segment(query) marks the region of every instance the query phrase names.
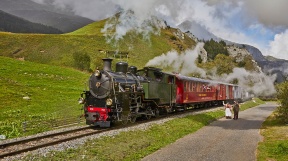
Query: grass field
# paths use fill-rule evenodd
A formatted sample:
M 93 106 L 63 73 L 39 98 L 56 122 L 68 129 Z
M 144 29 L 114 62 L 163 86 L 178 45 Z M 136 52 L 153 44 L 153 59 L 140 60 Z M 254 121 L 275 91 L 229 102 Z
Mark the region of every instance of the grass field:
M 273 161 L 287 161 L 288 159 L 288 125 L 280 121 L 277 117 L 276 112 L 274 112 L 263 124 L 262 128 L 261 129 L 261 134 L 264 137 L 263 142 L 258 143 L 257 160 L 260 161 L 268 161 L 266 160 Z
M 0 119 L 0 135 L 4 135 L 9 138 L 26 135 L 39 132 L 45 130 L 45 125 L 41 125 L 41 121 L 52 121 L 58 118 L 68 118 L 73 117 L 77 118 L 82 112 L 81 107 L 77 101 L 80 96 L 80 94 L 85 88 L 85 83 L 87 82 L 89 75 L 88 73 L 81 72 L 71 68 L 67 68 L 52 66 L 25 61 L 17 60 L 0 56 L 0 102 L 1 102 L 0 107 L 1 112 Z M 23 123 L 28 121 L 40 124 L 36 129 L 27 133 L 23 133 L 23 129 L 22 127 Z
M 124 38 L 116 42 L 107 43 L 106 39 L 101 30 L 105 26 L 105 21 L 95 22 L 73 32 L 59 35 L 55 34 L 17 34 L 4 32 L 0 32 L 0 50 L 1 48 L 0 56 L 3 56 L 15 58 L 23 58 L 27 61 L 60 66 L 70 67 L 74 67 L 73 53 L 87 54 L 91 57 L 90 67 L 93 71 L 99 64 L 103 64 L 101 59 L 107 57 L 106 53 L 99 52 L 102 51 L 129 52 L 129 59 L 124 58 L 114 57 L 118 60 L 123 60 L 133 64 L 130 64 L 140 68 L 145 66 L 148 61 L 153 58 L 169 51 L 173 49 L 180 52 L 179 46 L 183 47 L 183 49 L 194 48 L 197 42 L 186 36 L 184 40 L 175 36 L 177 30 L 172 28 L 168 29 L 163 29 L 159 35 L 151 34 L 149 40 L 143 39 L 143 36 L 132 31 L 128 33 Z M 107 55 L 111 57 L 112 55 Z

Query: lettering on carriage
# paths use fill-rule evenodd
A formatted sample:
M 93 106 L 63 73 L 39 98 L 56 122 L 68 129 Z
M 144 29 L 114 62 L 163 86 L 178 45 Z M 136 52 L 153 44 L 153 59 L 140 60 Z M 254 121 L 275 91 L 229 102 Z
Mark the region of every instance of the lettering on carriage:
M 198 94 L 199 97 L 203 97 L 207 96 L 207 94 Z

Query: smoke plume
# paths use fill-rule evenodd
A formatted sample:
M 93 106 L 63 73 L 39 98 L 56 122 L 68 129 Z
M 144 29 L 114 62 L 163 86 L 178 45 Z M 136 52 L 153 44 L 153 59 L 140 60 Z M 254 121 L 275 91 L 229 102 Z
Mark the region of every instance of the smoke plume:
M 198 43 L 194 50 L 188 50 L 180 54 L 175 51 L 171 51 L 167 53 L 160 56 L 156 57 L 148 62 L 145 66 L 155 66 L 163 68 L 172 67 L 174 70 L 169 72 L 178 72 L 183 75 L 189 75 L 193 73 L 198 73 L 203 78 L 209 78 L 213 80 L 223 82 L 230 83 L 237 78 L 238 84 L 248 91 L 252 91 L 256 95 L 264 95 L 268 96 L 276 93 L 274 85 L 274 81 L 276 80 L 276 75 L 267 76 L 263 72 L 259 73 L 255 72 L 250 72 L 242 68 L 234 68 L 232 73 L 219 76 L 215 72 L 211 74 L 207 75 L 204 69 L 198 67 L 195 63 L 199 53 L 200 49 L 203 48 L 203 43 Z

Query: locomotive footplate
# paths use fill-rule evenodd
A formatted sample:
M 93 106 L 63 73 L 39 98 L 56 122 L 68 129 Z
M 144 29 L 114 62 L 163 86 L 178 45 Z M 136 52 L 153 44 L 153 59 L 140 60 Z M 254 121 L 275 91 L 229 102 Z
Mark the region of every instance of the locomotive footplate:
M 95 122 L 87 120 L 86 119 L 86 124 L 89 125 L 103 127 L 110 127 L 111 126 L 111 122 L 109 121 L 99 121 Z
M 100 120 L 99 121 L 100 114 L 97 112 L 91 112 L 93 113 L 88 113 L 85 115 L 86 119 L 86 124 L 89 125 L 104 127 L 110 127 L 111 122 L 110 121 Z
M 108 121 L 97 121 L 99 122 L 94 122 L 93 125 L 95 126 L 106 127 L 110 127 L 110 123 L 112 122 Z

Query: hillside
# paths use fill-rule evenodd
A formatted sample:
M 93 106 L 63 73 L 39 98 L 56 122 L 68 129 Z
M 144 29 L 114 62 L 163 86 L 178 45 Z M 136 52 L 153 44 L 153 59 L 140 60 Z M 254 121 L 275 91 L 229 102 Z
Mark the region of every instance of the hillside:
M 18 17 L 22 18 L 31 22 L 38 23 L 56 28 L 62 32 L 67 33 L 65 32 L 70 32 L 80 28 L 88 24 L 93 22 L 94 21 L 87 18 L 86 18 L 74 15 L 74 12 L 64 11 L 58 8 L 55 8 L 55 6 L 47 4 L 42 4 L 36 3 L 30 0 L 1 0 L 0 3 L 0 10 Z
M 41 24 L 33 23 L 18 17 L 12 15 L 7 13 L 0 10 L 0 31 L 3 31 L 17 33 L 35 33 L 54 34 L 58 34 L 62 33 L 61 31 L 52 27 L 46 26 Z
M 129 59 L 123 59 L 139 67 L 143 67 L 150 59 L 174 49 L 180 51 L 195 46 L 196 42 L 188 37 L 184 40 L 178 38 L 174 35 L 179 30 L 171 28 L 167 29 L 162 29 L 161 35 L 151 35 L 150 40 L 151 41 L 143 40 L 142 35 L 138 35 L 135 33 L 130 33 L 119 42 L 119 48 L 115 47 L 114 44 L 107 44 L 104 36 L 100 31 L 104 25 L 104 21 L 95 22 L 76 31 L 68 34 L 57 35 L 33 34 L 26 34 L 0 33 L 1 39 L 0 45 L 1 51 L 0 55 L 15 58 L 21 58 L 29 61 L 47 64 L 71 67 L 75 67 L 73 57 L 73 53 L 88 54 L 91 59 L 90 67 L 93 71 L 97 65 L 102 64 L 102 58 L 106 57 L 107 55 L 99 51 L 120 51 L 128 52 Z M 120 55 L 115 55 L 116 60 Z M 113 54 L 108 56 L 113 56 Z
M 82 113 L 81 107 L 77 101 L 80 96 L 80 94 L 85 88 L 85 83 L 90 75 L 70 68 L 66 68 L 35 63 L 26 61 L 22 61 L 0 56 L 0 69 L 1 73 L 0 78 L 0 102 L 1 100 L 0 108 L 1 112 L 0 119 L 0 130 L 1 134 L 10 137 L 14 137 L 23 133 L 22 123 L 24 122 L 28 123 L 30 121 L 39 123 L 43 121 L 54 120 L 58 118 L 78 118 Z M 39 132 L 43 129 L 48 127 L 42 126 L 35 129 Z
M 16 10 L 18 11 L 13 11 L 13 14 L 19 17 L 21 17 L 28 20 L 32 22 L 39 23 L 49 26 L 51 26 L 60 30 L 65 33 L 73 31 L 86 25 L 93 22 L 92 20 L 78 16 L 72 15 L 67 15 L 53 12 L 42 10 Z

